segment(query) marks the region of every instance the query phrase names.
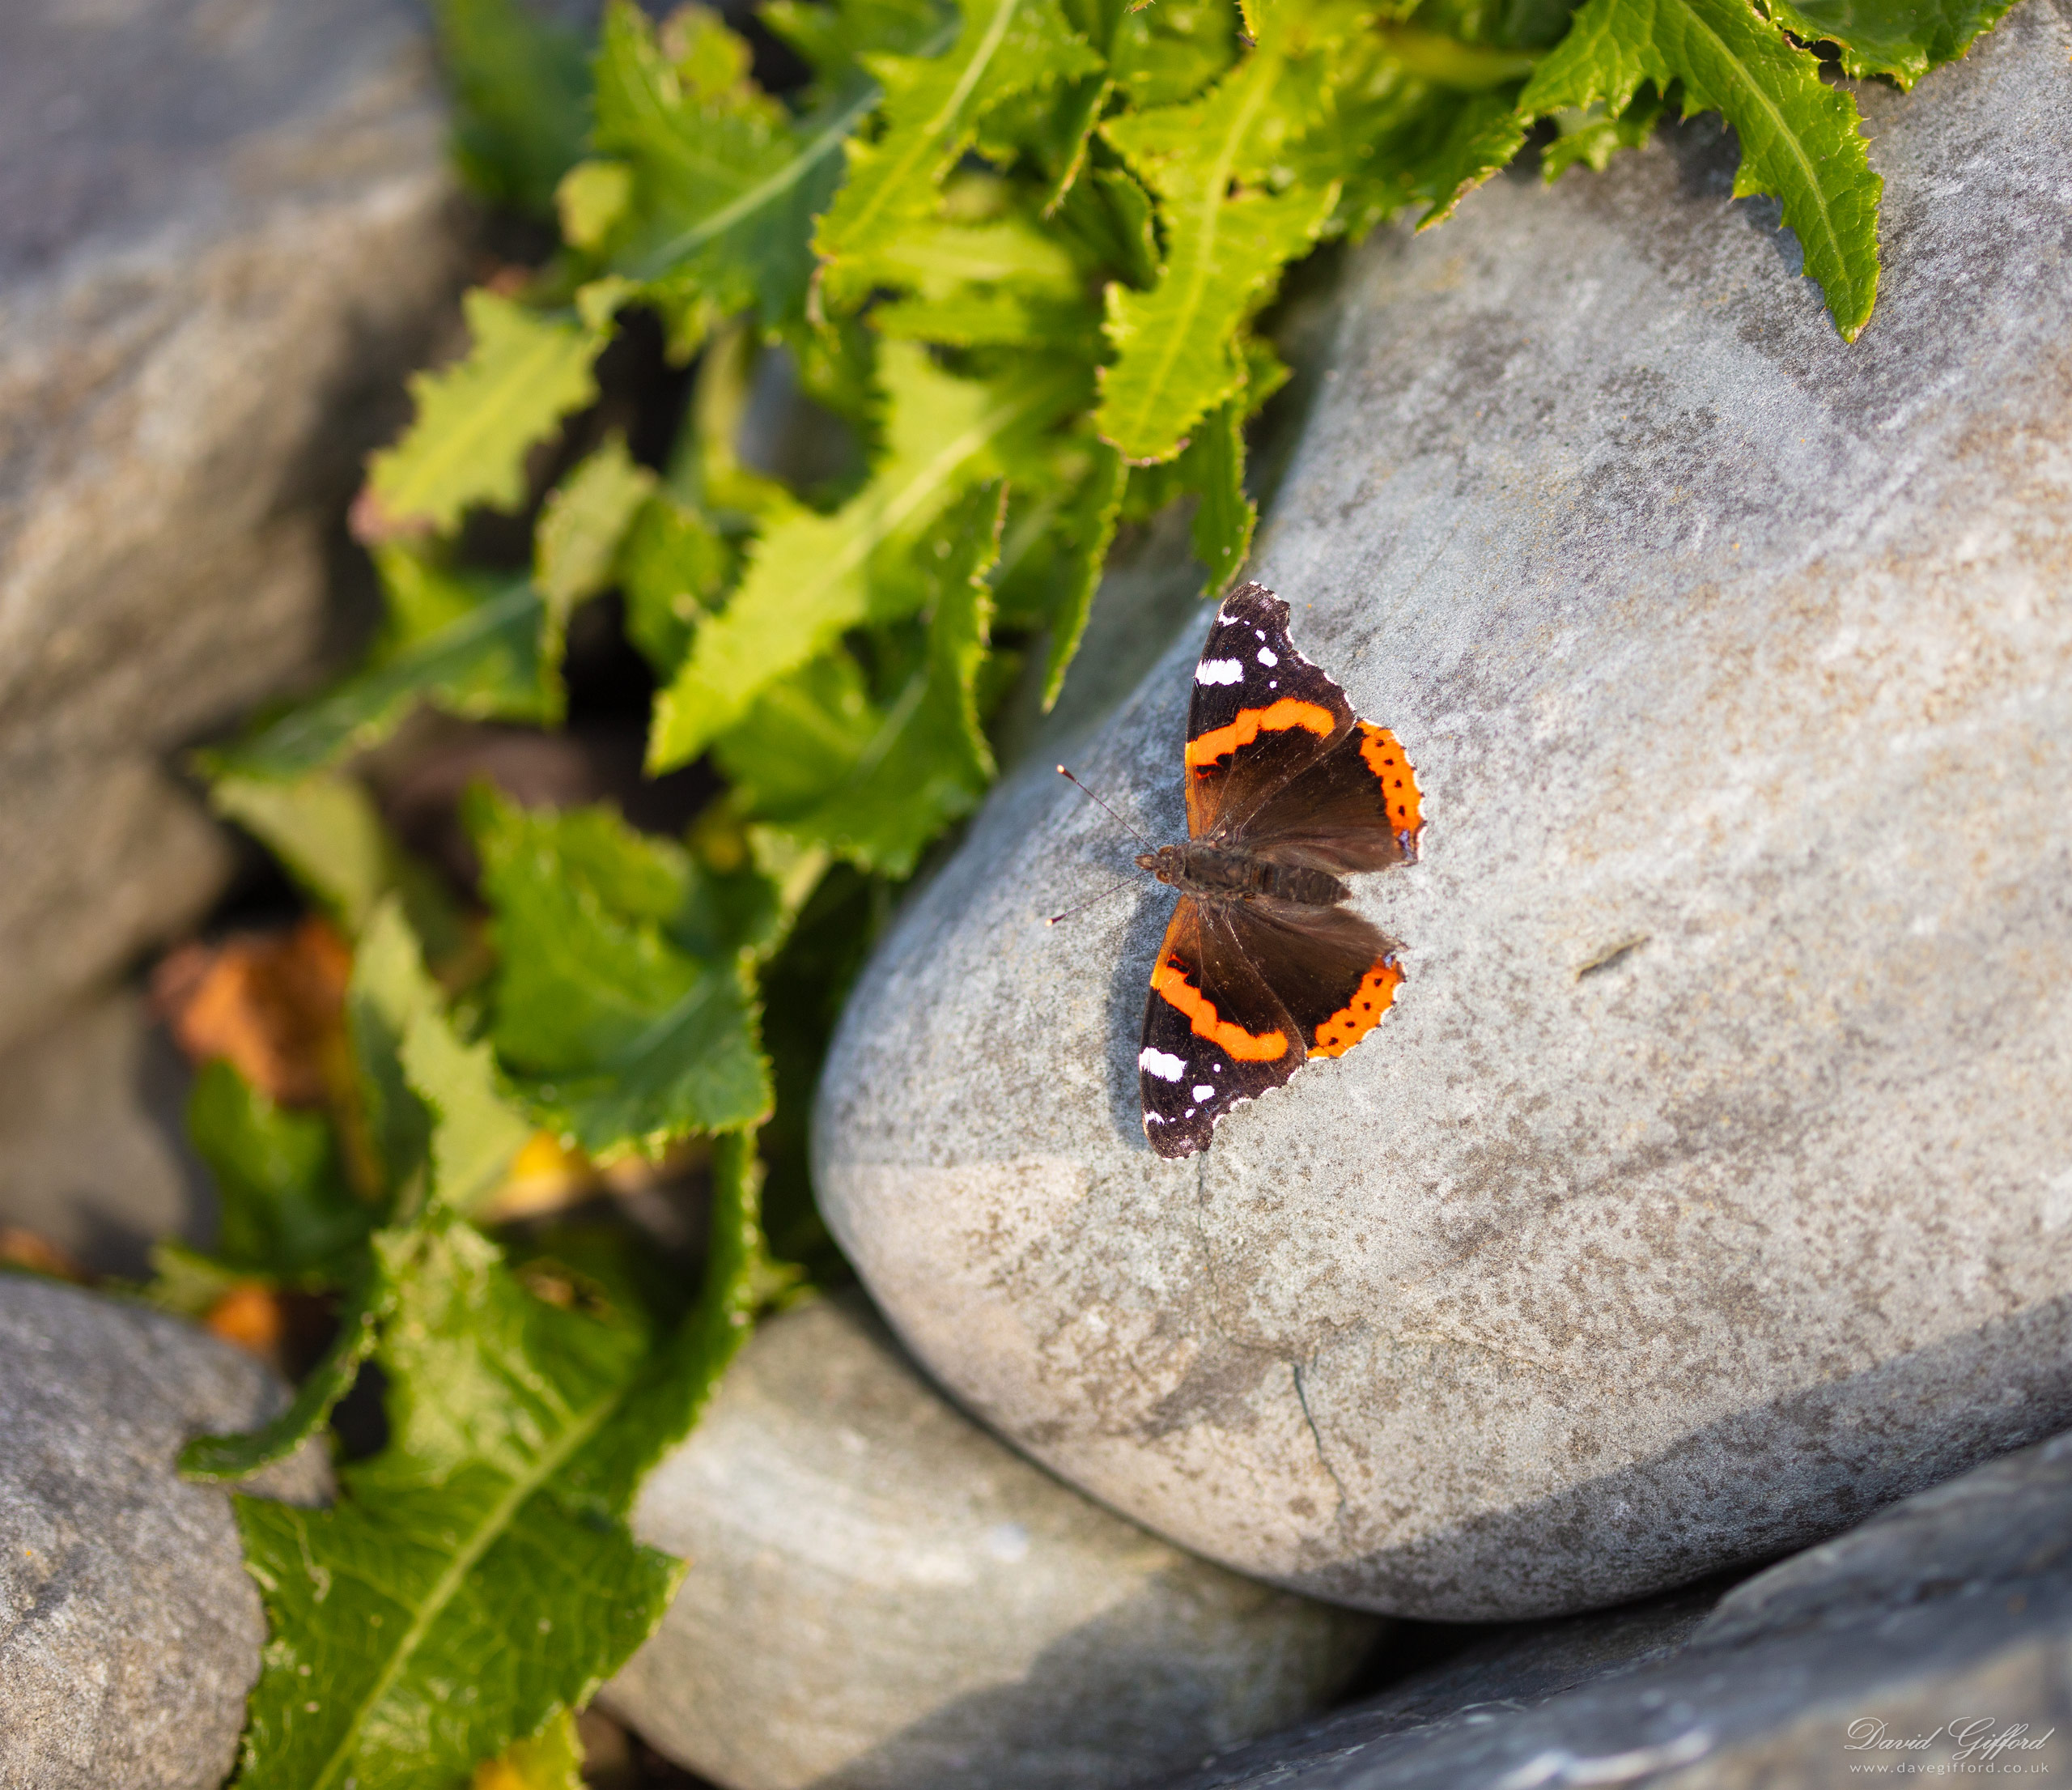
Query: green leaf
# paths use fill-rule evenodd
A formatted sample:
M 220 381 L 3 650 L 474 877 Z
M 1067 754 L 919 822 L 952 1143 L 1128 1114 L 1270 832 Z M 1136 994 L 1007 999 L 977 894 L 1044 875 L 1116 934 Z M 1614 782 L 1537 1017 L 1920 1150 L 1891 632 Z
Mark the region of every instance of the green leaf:
M 1554 121 L 1559 134 L 1542 152 L 1542 176 L 1549 184 L 1570 165 L 1582 164 L 1600 173 L 1618 151 L 1640 147 L 1650 136 L 1667 109 L 1665 102 L 1650 90 L 1644 90 L 1622 113 L 1608 115 L 1602 107 L 1556 113 Z
M 1930 69 L 1963 57 L 1976 38 L 1998 23 L 2014 0 L 1767 0 L 1767 10 L 1774 21 L 1810 43 L 1824 40 L 1836 44 L 1846 72 L 1858 79 L 1884 75 L 1908 89 Z
M 219 1059 L 205 1064 L 196 1077 L 186 1115 L 190 1142 L 215 1179 L 220 1214 L 217 1257 L 229 1268 L 291 1282 L 334 1272 L 363 1245 L 373 1227 L 374 1214 L 352 1192 L 343 1171 L 330 1121 L 322 1114 L 283 1108 L 247 1082 L 229 1062 Z
M 867 80 L 861 57 L 867 53 L 927 54 L 932 42 L 939 49 L 949 40 L 944 11 L 932 0 L 838 0 L 832 6 L 818 0 L 768 0 L 758 11 L 759 19 L 810 65 L 817 88 L 824 97 Z
M 536 1129 L 499 1092 L 492 1048 L 486 1040 L 465 1045 L 445 1014 L 427 1005 L 412 1014 L 401 1040 L 399 1053 L 405 1078 L 431 1115 L 431 1193 L 465 1212 L 501 1184 L 512 1160 Z
M 1240 391 L 1246 369 L 1236 343 L 1241 324 L 1277 282 L 1282 266 L 1309 248 L 1330 218 L 1338 195 L 1335 185 L 1273 190 L 1267 184 L 1280 142 L 1275 90 L 1306 20 L 1297 0 L 1283 0 L 1255 51 L 1203 100 L 1112 119 L 1104 134 L 1157 197 L 1166 230 L 1167 256 L 1158 281 L 1147 293 L 1109 287 L 1107 334 L 1117 358 L 1102 373 L 1095 424 L 1102 436 L 1132 461 L 1156 462 L 1177 455 L 1199 419 Z
M 350 1390 L 376 1341 L 380 1324 L 389 1309 L 391 1288 L 372 1257 L 360 1263 L 340 1310 L 338 1332 L 325 1354 L 300 1383 L 291 1403 L 271 1421 L 248 1434 L 198 1436 L 185 1444 L 178 1460 L 179 1470 L 185 1477 L 202 1482 L 236 1481 L 291 1455 L 323 1426 L 338 1401 Z
M 395 1296 L 379 1354 L 390 1382 L 391 1443 L 380 1457 L 344 1469 L 338 1503 L 316 1511 L 250 1499 L 236 1501 L 249 1569 L 265 1596 L 270 1631 L 245 1738 L 240 1790 L 341 1790 L 350 1782 L 408 1790 L 448 1790 L 586 1700 L 659 1621 L 681 1574 L 681 1564 L 634 1542 L 624 1520 L 642 1478 L 694 1424 L 761 1307 L 788 1283 L 766 1259 L 759 1221 L 760 1173 L 753 1137 L 723 1137 L 714 1154 L 710 1246 L 700 1297 L 688 1316 L 659 1341 L 644 1312 L 614 1305 L 601 1319 L 533 1298 L 482 1235 L 443 1208 L 412 1232 L 382 1234 L 379 1265 Z
M 651 499 L 636 517 L 620 551 L 619 572 L 626 602 L 626 631 L 660 678 L 670 678 L 681 663 L 696 623 L 718 599 L 734 575 L 736 555 L 725 539 L 698 509 L 666 491 Z
M 614 435 L 572 469 L 546 499 L 536 529 L 534 583 L 554 614 L 564 618 L 575 605 L 601 592 L 611 580 L 617 552 L 629 525 L 656 486 L 656 474 L 633 462 L 622 436 Z
M 1259 512 L 1244 490 L 1245 457 L 1242 406 L 1236 402 L 1226 404 L 1198 427 L 1180 465 L 1187 485 L 1200 495 L 1192 526 L 1192 545 L 1209 572 L 1203 594 L 1219 596 L 1241 570 L 1249 551 Z
M 743 956 L 762 920 L 724 900 L 708 875 L 679 846 L 635 835 L 606 809 L 529 814 L 482 791 L 469 810 L 502 961 L 495 986 L 491 1036 L 511 1086 L 537 1121 L 601 1159 L 635 1150 L 653 1154 L 693 1131 L 728 1129 L 758 1120 L 769 1104 L 769 1086 L 758 1041 L 756 1010 Z
M 347 1029 L 357 1064 L 359 1113 L 380 1180 L 405 1216 L 435 1189 L 427 1185 L 438 1112 L 412 1078 L 405 1047 L 422 1019 L 444 1017 L 444 997 L 425 967 L 420 941 L 408 923 L 400 901 L 392 896 L 378 904 L 357 944 L 346 1004 Z
M 543 216 L 550 210 L 557 181 L 580 154 L 588 121 L 588 75 L 586 45 L 581 35 L 537 14 L 519 0 L 438 0 L 434 10 L 439 42 L 454 104 L 453 154 L 464 180 L 484 199 Z
M 1042 692 L 1042 707 L 1047 712 L 1055 705 L 1085 628 L 1107 553 L 1117 525 L 1127 479 L 1127 467 L 1118 452 L 1103 444 L 1081 491 L 1064 538 L 1072 556 L 1063 572 L 1051 623 Z
M 910 874 L 921 851 L 945 825 L 974 809 L 994 774 L 992 755 L 981 725 L 978 678 L 987 648 L 992 604 L 985 579 L 997 556 L 1004 492 L 991 487 L 974 492 L 945 517 L 936 534 L 914 557 L 927 587 L 920 602 L 931 611 L 921 651 L 891 700 L 881 708 L 860 701 L 854 666 L 845 653 L 830 655 L 831 672 L 809 667 L 791 687 L 779 687 L 716 750 L 753 816 L 797 841 L 820 845 L 859 865 L 896 877 Z M 827 701 L 846 724 L 843 738 L 823 725 L 802 744 L 792 724 L 815 697 Z
M 1003 470 L 1017 436 L 1038 433 L 1076 394 L 1082 375 L 1075 368 L 1027 359 L 995 383 L 961 380 L 936 370 L 918 349 L 893 342 L 884 350 L 884 378 L 890 398 L 887 457 L 863 492 L 830 517 L 803 512 L 773 526 L 755 548 L 743 583 L 724 611 L 699 625 L 688 658 L 656 702 L 648 762 L 654 772 L 689 761 L 743 716 L 764 688 L 822 653 L 843 632 L 873 614 L 872 561 L 882 548 L 896 560 L 900 543 L 911 541 L 965 488 Z
M 885 87 L 884 130 L 874 142 L 852 137 L 848 142 L 848 178 L 820 224 L 813 244 L 825 261 L 830 295 L 843 302 L 861 295 L 870 283 L 870 257 L 905 231 L 935 216 L 940 182 L 973 142 L 986 110 L 1013 95 L 1100 71 L 1101 60 L 1068 26 L 1057 0 L 968 0 L 957 40 L 941 55 L 926 58 L 880 54 L 867 63 Z
M 1114 38 L 1111 76 L 1136 113 L 1153 110 L 1190 100 L 1225 72 L 1237 55 L 1237 8 L 1211 0 L 1161 0 L 1158 5 L 1127 8 Z
M 231 748 L 197 755 L 207 774 L 282 780 L 298 779 L 387 738 L 421 702 L 468 719 L 545 719 L 555 709 L 541 669 L 541 634 L 546 612 L 541 597 L 527 584 L 443 578 L 439 581 L 463 598 L 463 607 L 317 699 L 286 715 Z
M 279 858 L 300 886 L 329 913 L 350 939 L 362 931 L 382 896 L 398 894 L 410 921 L 435 961 L 453 955 L 465 946 L 465 922 L 435 874 L 405 853 L 389 835 L 367 789 L 351 777 L 320 771 L 291 782 L 227 772 L 213 781 L 208 795 L 214 811 L 248 831 Z
M 1781 199 L 1784 220 L 1800 239 L 1807 273 L 1821 284 L 1839 332 L 1853 341 L 1870 314 L 1879 277 L 1875 216 L 1883 181 L 1870 168 L 1853 99 L 1820 80 L 1816 57 L 1790 44 L 1744 0 L 1587 0 L 1567 37 L 1539 65 L 1518 103 L 1523 118 L 1601 104 L 1611 113 L 1624 112 L 1645 80 L 1666 91 L 1671 81 L 1681 81 L 1684 116 L 1716 108 L 1737 130 L 1743 154 L 1733 189 L 1737 198 L 1765 192 Z
M 870 107 L 875 90 L 847 92 L 840 104 L 797 124 L 747 79 L 749 49 L 713 15 L 686 10 L 671 23 L 684 40 L 665 48 L 631 0 L 614 0 L 606 14 L 598 64 L 597 147 L 631 170 L 634 188 L 626 223 L 613 233 L 610 265 L 643 281 L 669 283 L 680 304 L 701 308 L 707 325 L 737 311 L 754 310 L 770 325 L 798 311 L 814 263 L 809 242 L 814 216 L 825 207 L 842 175 L 842 140 Z
M 372 457 L 368 479 L 378 534 L 404 533 L 421 527 L 449 532 L 473 504 L 512 510 L 525 499 L 524 459 L 529 449 L 550 435 L 563 416 L 595 401 L 592 364 L 602 342 L 596 331 L 540 315 L 484 288 L 466 293 L 463 305 L 472 342 L 467 357 L 444 371 L 418 374 L 410 381 L 416 417 L 400 443 Z
M 681 1571 L 677 1562 L 635 1544 L 621 1513 L 567 1492 L 567 1471 L 616 1416 L 649 1350 L 641 1325 L 561 1310 L 527 1293 L 481 1235 L 441 1209 L 411 1231 L 376 1239 L 382 1270 L 396 1292 L 377 1357 L 389 1380 L 390 1445 L 376 1459 L 343 1470 L 338 1502 L 321 1511 L 241 1498 L 236 1506 L 248 1567 L 266 1601 L 271 1631 L 251 1707 L 240 1783 L 244 1790 L 340 1790 L 348 1781 L 400 1790 L 452 1790 L 483 1760 L 580 1701 L 643 1639 L 664 1607 Z

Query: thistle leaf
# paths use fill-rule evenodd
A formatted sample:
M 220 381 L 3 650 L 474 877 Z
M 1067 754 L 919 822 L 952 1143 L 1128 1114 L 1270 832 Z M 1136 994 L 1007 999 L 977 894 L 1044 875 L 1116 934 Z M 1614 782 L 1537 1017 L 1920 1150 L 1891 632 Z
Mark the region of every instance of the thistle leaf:
M 878 55 L 867 62 L 885 88 L 883 130 L 875 142 L 850 139 L 847 180 L 818 228 L 813 245 L 825 261 L 830 295 L 846 300 L 868 287 L 870 257 L 911 226 L 926 223 L 936 215 L 938 186 L 961 155 L 971 146 L 986 110 L 1014 95 L 1101 71 L 1101 59 L 1068 25 L 1057 0 L 967 0 L 957 39 L 942 54 L 930 57 Z
M 370 458 L 368 487 L 374 500 L 376 533 L 397 534 L 422 527 L 448 533 L 473 504 L 512 510 L 526 497 L 524 464 L 527 451 L 548 436 L 563 417 L 595 400 L 592 363 L 602 342 L 596 332 L 535 313 L 484 288 L 468 292 L 463 305 L 472 343 L 466 358 L 444 371 L 415 375 L 410 383 L 417 415 L 401 441 Z
M 700 624 L 681 670 L 656 701 L 648 760 L 653 772 L 686 762 L 741 718 L 763 689 L 822 653 L 843 631 L 874 614 L 871 570 L 873 555 L 913 539 L 966 488 L 1002 470 L 1017 436 L 1038 432 L 1076 397 L 1083 376 L 1076 368 L 1032 360 L 992 384 L 962 380 L 936 370 L 919 350 L 894 342 L 884 351 L 884 378 L 890 398 L 887 457 L 864 491 L 831 517 L 801 512 L 773 526 L 757 546 L 741 586 L 724 611 Z
M 581 34 L 541 16 L 519 0 L 439 0 L 433 9 L 439 42 L 454 104 L 453 151 L 463 177 L 477 193 L 491 202 L 543 216 L 551 209 L 557 181 L 580 155 L 588 120 L 587 47 Z
M 1772 19 L 1809 43 L 1827 40 L 1836 45 L 1845 70 L 1858 79 L 1884 75 L 1907 89 L 1931 69 L 1963 57 L 1976 38 L 1999 22 L 2014 0 L 1768 0 L 1767 9 Z
M 1717 108 L 1739 134 L 1743 155 L 1733 189 L 1737 198 L 1765 192 L 1781 199 L 1784 221 L 1799 237 L 1807 273 L 1821 285 L 1839 332 L 1853 341 L 1870 314 L 1879 277 L 1875 219 L 1883 180 L 1870 168 L 1853 99 L 1820 80 L 1815 56 L 1790 44 L 1745 0 L 1586 0 L 1566 38 L 1540 63 L 1518 101 L 1522 118 L 1601 104 L 1609 113 L 1624 113 L 1645 80 L 1662 91 L 1680 81 L 1685 115 Z
M 1085 631 L 1109 548 L 1116 529 L 1129 471 L 1120 454 L 1104 444 L 1099 448 L 1095 464 L 1082 486 L 1065 538 L 1072 556 L 1064 569 L 1050 624 L 1050 639 L 1045 665 L 1042 704 L 1046 713 L 1055 704 Z

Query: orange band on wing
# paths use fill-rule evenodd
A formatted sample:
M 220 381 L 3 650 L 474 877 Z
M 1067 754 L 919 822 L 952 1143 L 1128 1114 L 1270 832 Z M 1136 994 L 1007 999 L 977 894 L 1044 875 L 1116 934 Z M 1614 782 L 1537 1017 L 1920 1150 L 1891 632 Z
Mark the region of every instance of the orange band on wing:
M 1214 1005 L 1187 982 L 1184 971 L 1170 957 L 1161 958 L 1150 979 L 1153 990 L 1190 1018 L 1192 1031 L 1219 1046 L 1235 1060 L 1262 1061 L 1278 1060 L 1287 1052 L 1289 1041 L 1279 1029 L 1263 1035 L 1251 1034 L 1234 1023 L 1221 1020 Z
M 1280 699 L 1265 708 L 1241 710 L 1232 723 L 1206 733 L 1187 743 L 1184 756 L 1187 766 L 1196 770 L 1254 742 L 1261 732 L 1284 731 L 1301 727 L 1321 736 L 1329 736 L 1338 724 L 1330 709 L 1289 696 Z
M 1365 1037 L 1392 1003 L 1395 989 L 1404 978 L 1394 958 L 1384 958 L 1370 968 L 1346 1006 L 1315 1027 L 1314 1041 L 1308 1053 L 1312 1057 L 1340 1057 Z
M 1398 832 L 1416 832 L 1420 823 L 1420 797 L 1412 767 L 1392 732 L 1362 722 L 1361 757 L 1383 786 L 1384 797 L 1392 827 Z

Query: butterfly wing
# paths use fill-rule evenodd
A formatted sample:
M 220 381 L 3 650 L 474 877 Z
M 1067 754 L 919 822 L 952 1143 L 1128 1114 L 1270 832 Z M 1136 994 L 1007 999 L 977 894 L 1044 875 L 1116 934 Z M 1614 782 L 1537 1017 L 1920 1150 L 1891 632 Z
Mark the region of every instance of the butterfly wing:
M 1369 872 L 1416 859 L 1422 804 L 1413 767 L 1393 733 L 1361 721 L 1318 759 L 1283 785 L 1265 809 L 1254 811 L 1239 832 L 1246 848 L 1269 861 L 1305 866 L 1336 874 Z
M 1304 1057 L 1341 1056 L 1363 1039 L 1387 1010 L 1403 979 L 1398 942 L 1345 908 L 1306 906 L 1259 898 L 1229 909 L 1225 921 L 1238 950 L 1293 1023 Z
M 1306 1048 L 1296 1022 L 1245 950 L 1226 911 L 1183 896 L 1174 912 L 1153 972 L 1143 1029 L 1139 1063 L 1144 1129 L 1156 1152 L 1165 1158 L 1182 1158 L 1207 1146 L 1214 1123 L 1233 1106 L 1286 1082 L 1305 1060 Z
M 1190 837 L 1204 840 L 1233 840 L 1275 793 L 1318 763 L 1357 726 L 1353 712 L 1340 687 L 1296 651 L 1289 637 L 1289 606 L 1262 586 L 1247 584 L 1225 598 L 1196 669 L 1185 756 Z

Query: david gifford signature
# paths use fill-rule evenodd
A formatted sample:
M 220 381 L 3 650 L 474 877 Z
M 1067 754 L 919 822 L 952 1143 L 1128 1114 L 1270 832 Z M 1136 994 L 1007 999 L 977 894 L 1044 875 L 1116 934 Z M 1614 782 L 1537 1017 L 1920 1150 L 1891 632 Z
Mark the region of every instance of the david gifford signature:
M 1845 1750 L 1891 1753 L 1923 1752 L 1934 1746 L 1946 1750 L 1951 1762 L 1976 1763 L 1998 1759 L 2006 1754 L 2040 1751 L 2054 1735 L 2054 1727 L 2032 1735 L 2028 1722 L 2002 1724 L 1992 1718 L 1968 1718 L 1946 1723 L 1926 1734 L 1895 1735 L 1884 1720 L 1865 1716 L 1850 1723 Z

